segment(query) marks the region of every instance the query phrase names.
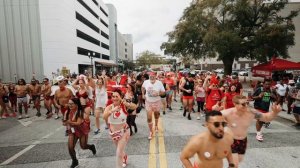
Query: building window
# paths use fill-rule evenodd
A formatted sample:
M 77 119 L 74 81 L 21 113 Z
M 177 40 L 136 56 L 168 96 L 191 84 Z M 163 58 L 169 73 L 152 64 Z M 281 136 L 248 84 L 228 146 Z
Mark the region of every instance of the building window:
M 109 45 L 105 44 L 106 43 L 101 43 L 101 47 L 106 49 L 109 50 Z
M 127 58 L 127 54 L 125 54 L 125 58 Z
M 108 55 L 102 54 L 102 59 L 109 60 L 109 56 Z
M 101 19 L 100 18 L 100 22 L 107 27 L 108 27 L 108 24 L 104 21 Z
M 98 33 L 100 32 L 100 29 L 96 26 L 81 15 L 77 12 L 76 13 L 76 19 L 83 23 L 84 24 L 92 29 Z
M 86 49 L 85 48 L 77 47 L 77 52 L 79 55 L 83 55 L 88 56 L 89 52 L 92 57 L 94 52 L 95 53 L 94 57 L 96 58 L 100 58 L 100 53 Z
M 86 34 L 79 30 L 77 30 L 77 37 L 81 38 L 94 44 L 100 46 L 100 41 L 99 41 L 96 39 Z
M 98 4 L 97 0 L 92 0 L 97 6 L 98 8 Z
M 108 36 L 105 32 L 101 31 L 101 35 L 107 39 L 109 39 L 109 34 Z
M 99 17 L 87 4 L 82 0 L 76 0 L 84 7 L 93 15 L 98 19 L 99 19 Z
M 104 15 L 108 17 L 108 15 L 102 7 L 100 5 L 100 10 L 102 11 Z
M 125 52 L 127 52 L 127 49 L 125 47 Z

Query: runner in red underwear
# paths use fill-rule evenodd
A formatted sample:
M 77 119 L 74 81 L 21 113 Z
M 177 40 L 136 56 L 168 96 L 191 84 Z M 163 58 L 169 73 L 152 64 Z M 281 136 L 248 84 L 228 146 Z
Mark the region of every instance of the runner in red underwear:
M 90 87 L 86 84 L 85 79 L 81 79 L 83 78 L 79 79 L 78 79 L 73 82 L 72 86 L 76 91 L 76 97 L 79 98 L 81 104 L 84 110 L 84 112 L 90 114 L 92 105 L 90 98 L 89 100 L 89 95 Z
M 63 124 L 70 127 L 70 129 L 68 129 L 68 137 L 69 135 L 68 141 L 68 145 L 69 153 L 72 159 L 72 163 L 71 168 L 76 168 L 74 167 L 78 166 L 78 161 L 76 157 L 75 147 L 78 140 L 79 138 L 81 148 L 85 150 L 87 149 L 91 150 L 94 155 L 96 154 L 96 150 L 95 145 L 93 145 L 87 144 L 88 140 L 88 135 L 90 131 L 90 127 L 89 112 L 88 114 L 84 113 L 84 111 L 81 106 L 80 101 L 78 98 L 73 98 L 68 101 L 68 106 L 69 106 L 66 114 L 66 118 L 63 122 Z
M 135 110 L 137 106 L 133 103 L 131 103 L 121 100 L 125 97 L 124 96 L 121 90 L 117 89 L 112 94 L 112 99 L 113 103 L 105 108 L 103 119 L 109 124 L 110 135 L 113 141 L 116 146 L 116 168 L 119 168 L 126 167 L 128 158 L 127 154 L 125 153 L 125 149 L 128 142 L 130 135 L 130 131 L 129 133 L 127 122 L 126 124 L 128 114 L 126 110 L 126 108 L 128 109 Z
M 193 96 L 194 88 L 194 75 L 189 73 L 187 78 L 184 79 L 181 83 L 179 89 L 183 92 L 183 96 L 182 98 L 183 102 L 184 110 L 183 116 L 185 117 L 186 116 L 186 112 L 188 112 L 188 120 L 191 120 L 191 113 L 194 103 L 194 94 Z

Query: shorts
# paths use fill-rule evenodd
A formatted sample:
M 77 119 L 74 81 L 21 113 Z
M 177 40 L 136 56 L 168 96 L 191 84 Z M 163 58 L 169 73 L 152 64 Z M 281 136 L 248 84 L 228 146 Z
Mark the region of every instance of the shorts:
M 45 100 L 54 100 L 54 96 L 45 96 Z
M 38 95 L 32 95 L 32 100 L 35 101 L 40 101 L 40 96 Z
M 3 103 L 6 103 L 4 104 L 9 103 L 9 97 L 7 96 L 2 96 L 2 99 Z
M 246 138 L 242 140 L 238 140 L 234 139 L 234 141 L 232 145 L 231 144 L 231 149 L 233 154 L 236 153 L 244 155 L 246 151 L 247 145 L 247 136 Z
M 152 111 L 159 112 L 161 108 L 161 100 L 155 102 L 151 102 L 145 101 L 146 111 Z
M 293 109 L 293 113 L 299 115 L 300 115 L 300 107 L 296 107 L 296 105 Z
M 28 102 L 27 97 L 28 96 L 23 96 L 25 97 L 17 97 L 17 102 L 18 104 L 27 103 Z
M 185 96 L 183 95 L 182 97 L 183 99 L 194 100 L 194 96 Z
M 173 90 L 168 90 L 167 92 L 166 90 L 166 95 L 169 96 L 173 94 Z

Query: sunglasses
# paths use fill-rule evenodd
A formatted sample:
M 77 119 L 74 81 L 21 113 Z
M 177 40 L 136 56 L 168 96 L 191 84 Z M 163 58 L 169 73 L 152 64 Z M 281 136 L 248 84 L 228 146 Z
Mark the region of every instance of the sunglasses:
M 222 124 L 222 127 L 226 127 L 227 126 L 227 122 L 207 122 L 209 123 L 213 123 L 214 127 L 219 128 Z

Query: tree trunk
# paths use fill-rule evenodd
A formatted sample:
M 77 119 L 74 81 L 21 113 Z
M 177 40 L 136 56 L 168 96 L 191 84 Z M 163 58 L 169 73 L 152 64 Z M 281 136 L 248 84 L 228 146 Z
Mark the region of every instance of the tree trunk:
M 234 60 L 235 59 L 232 59 L 229 57 L 226 58 L 225 56 L 223 60 L 222 58 L 222 61 L 224 65 L 224 75 L 230 75 L 232 72 L 232 67 Z

